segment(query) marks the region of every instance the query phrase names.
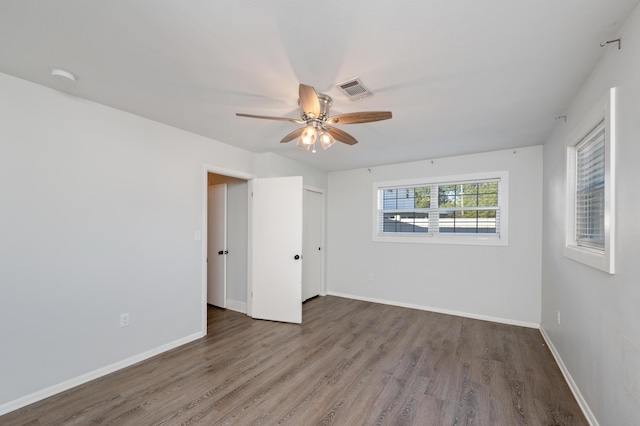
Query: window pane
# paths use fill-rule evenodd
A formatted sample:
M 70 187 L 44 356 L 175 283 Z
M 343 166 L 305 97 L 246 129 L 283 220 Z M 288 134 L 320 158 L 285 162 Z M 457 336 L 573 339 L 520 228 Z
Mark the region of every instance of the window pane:
M 415 202 L 414 204 L 415 208 L 430 208 L 430 191 L 431 191 L 430 187 L 420 187 L 418 188 L 414 188 L 414 192 Z
M 577 240 L 579 245 L 599 246 L 604 248 L 604 215 L 605 211 L 604 204 L 604 189 L 588 193 L 578 194 L 577 205 L 577 209 L 580 213 L 576 218 L 576 222 Z
M 439 215 L 439 233 L 451 233 L 455 232 L 455 212 L 441 212 Z
M 439 233 L 491 233 L 495 234 L 497 231 L 497 218 L 496 210 L 465 210 L 463 211 L 458 211 L 440 212 L 439 219 Z
M 387 189 L 383 191 L 383 210 L 409 209 L 418 208 L 429 208 L 430 202 L 430 187 L 418 187 L 416 188 L 405 188 Z
M 398 213 L 384 213 L 383 218 L 383 232 L 423 233 L 428 233 L 428 213 L 424 212 L 400 212 Z
M 458 185 L 443 185 L 438 187 L 438 204 L 439 208 L 453 207 L 457 207 L 456 202 L 457 193 L 458 193 L 457 189 Z
M 461 200 L 461 204 L 457 207 L 476 207 L 478 204 L 478 198 L 477 194 L 466 194 L 466 193 L 459 197 Z
M 396 189 L 388 189 L 383 191 L 383 208 L 384 210 L 395 209 L 397 208 L 397 194 L 398 190 Z
M 482 183 L 478 185 L 478 207 L 493 207 L 498 206 L 498 194 L 499 190 L 497 182 L 488 182 L 486 183 Z
M 478 212 L 477 233 L 491 233 L 495 234 L 497 231 L 497 225 L 496 210 L 485 210 Z
M 498 207 L 498 193 L 499 191 L 498 182 L 486 182 L 484 183 L 473 183 L 454 185 L 443 185 L 438 187 L 438 199 L 440 208 L 455 207 Z

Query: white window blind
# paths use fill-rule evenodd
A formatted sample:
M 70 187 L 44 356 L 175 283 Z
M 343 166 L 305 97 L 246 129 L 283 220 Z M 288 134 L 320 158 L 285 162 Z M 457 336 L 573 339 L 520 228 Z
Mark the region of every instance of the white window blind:
M 576 146 L 576 188 L 575 211 L 575 239 L 578 246 L 587 247 L 604 251 L 605 231 L 605 130 L 604 123 L 600 123 L 584 140 Z

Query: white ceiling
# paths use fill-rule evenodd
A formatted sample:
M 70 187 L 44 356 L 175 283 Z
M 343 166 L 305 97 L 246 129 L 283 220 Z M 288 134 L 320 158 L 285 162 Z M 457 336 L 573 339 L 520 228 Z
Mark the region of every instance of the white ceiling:
M 541 144 L 559 122 L 553 118 L 560 116 L 605 50 L 617 46 L 599 47 L 600 42 L 615 38 L 623 22 L 640 0 L 472 0 L 338 1 L 144 0 L 110 1 L 88 0 L 1 0 L 0 5 L 0 71 L 255 152 L 274 152 L 328 171 Z M 297 149 L 295 143 L 279 144 L 281 138 L 296 128 L 293 123 L 235 117 L 236 112 L 297 118 L 297 92 L 299 82 L 310 85 L 334 98 L 333 114 L 373 110 L 392 110 L 392 120 L 340 127 L 360 140 L 354 147 L 341 144 L 315 154 Z M 358 76 L 375 95 L 358 101 L 347 100 L 333 85 Z M 76 85 L 66 86 L 48 75 L 52 67 L 66 68 L 79 76 Z

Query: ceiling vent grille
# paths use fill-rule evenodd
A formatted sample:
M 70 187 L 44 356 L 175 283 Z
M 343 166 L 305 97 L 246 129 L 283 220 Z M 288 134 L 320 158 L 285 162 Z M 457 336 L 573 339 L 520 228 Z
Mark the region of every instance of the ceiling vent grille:
M 359 78 L 355 78 L 338 84 L 336 86 L 347 95 L 348 98 L 352 100 L 357 100 L 374 94 L 366 88 Z

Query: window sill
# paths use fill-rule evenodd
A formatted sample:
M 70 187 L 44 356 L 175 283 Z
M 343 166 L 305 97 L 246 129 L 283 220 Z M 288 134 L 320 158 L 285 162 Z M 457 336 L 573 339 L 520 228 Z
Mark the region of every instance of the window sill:
M 613 256 L 605 251 L 603 252 L 598 250 L 582 247 L 575 245 L 566 245 L 564 248 L 564 256 L 568 258 L 581 263 L 602 271 L 611 274 L 615 274 L 614 267 Z
M 499 236 L 467 235 L 435 235 L 431 234 L 415 235 L 376 234 L 372 237 L 374 242 L 401 243 L 441 244 L 448 245 L 466 245 L 489 246 L 508 246 L 508 240 Z

